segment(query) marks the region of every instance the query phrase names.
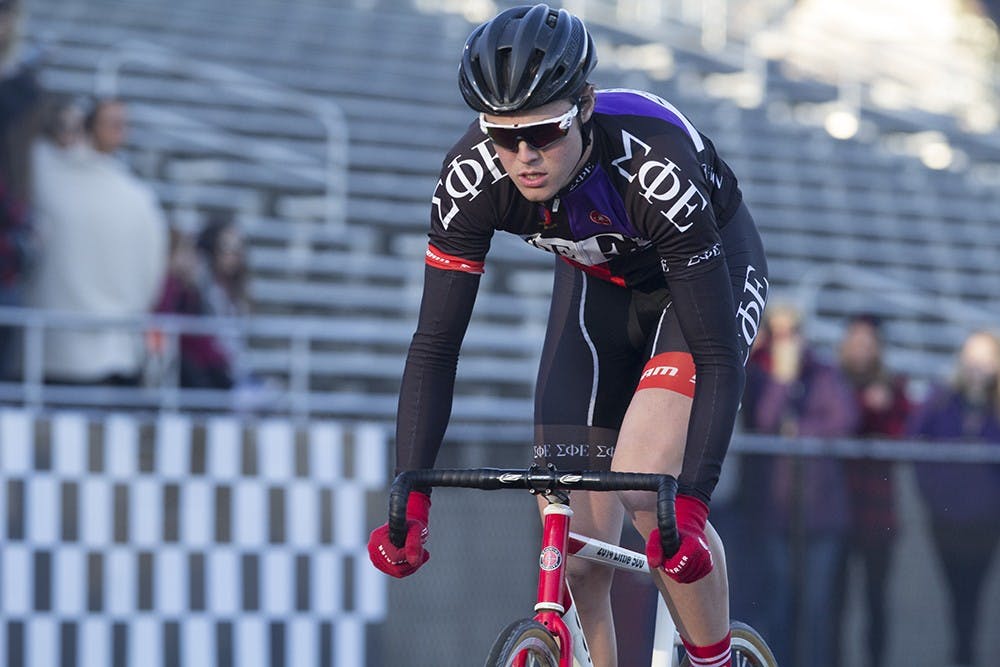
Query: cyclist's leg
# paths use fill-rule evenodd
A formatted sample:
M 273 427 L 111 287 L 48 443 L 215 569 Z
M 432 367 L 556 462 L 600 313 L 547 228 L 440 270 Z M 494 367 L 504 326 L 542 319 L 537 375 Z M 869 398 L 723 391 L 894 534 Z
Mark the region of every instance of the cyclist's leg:
M 682 468 L 693 392 L 688 378 L 678 377 L 676 383 L 638 389 L 632 398 L 621 428 L 613 464 L 613 469 L 669 473 L 679 477 Z M 683 638 L 698 646 L 711 646 L 724 639 L 729 630 L 728 585 L 723 545 L 718 533 L 708 524 L 706 535 L 715 564 L 713 572 L 694 584 L 678 584 L 661 573 L 655 577 L 658 587 L 665 593 Z M 721 233 L 737 309 L 735 314 L 742 360 L 746 360 L 760 324 L 767 292 L 767 265 L 759 235 L 745 206 L 740 211 Z M 651 345 L 650 358 L 663 353 L 687 354 L 688 350 L 675 315 L 668 306 L 663 312 Z M 651 494 L 630 493 L 621 495 L 626 510 L 639 532 L 645 537 L 656 527 L 654 499 Z
M 691 399 L 679 393 L 664 389 L 651 388 L 636 392 L 625 418 L 615 453 L 613 468 L 624 471 L 663 472 L 677 476 L 680 472 Z M 722 540 L 709 523 L 705 533 L 716 565 L 708 576 L 691 584 L 678 584 L 658 571 L 653 580 L 664 595 L 683 637 L 689 642 L 699 646 L 710 646 L 724 639 L 729 630 L 728 585 Z M 646 539 L 656 525 L 655 498 L 652 494 L 628 493 L 621 494 L 626 510 L 640 534 Z
M 552 304 L 536 389 L 535 422 L 535 461 L 540 464 L 551 463 L 561 470 L 609 470 L 620 424 L 626 409 L 636 373 L 643 360 L 641 348 L 629 342 L 626 329 L 629 318 L 630 291 L 587 276 L 562 261 L 557 261 Z M 568 576 L 595 665 L 612 667 L 617 664 L 616 645 L 610 598 L 613 570 L 581 559 L 568 560 Z M 576 492 L 572 493 L 573 531 L 616 544 L 621 536 L 623 510 L 616 494 Z

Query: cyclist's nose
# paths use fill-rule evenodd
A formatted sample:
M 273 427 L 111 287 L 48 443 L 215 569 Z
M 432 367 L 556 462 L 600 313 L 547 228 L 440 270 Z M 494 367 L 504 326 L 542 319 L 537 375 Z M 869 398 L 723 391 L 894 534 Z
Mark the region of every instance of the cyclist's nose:
M 541 157 L 541 151 L 533 147 L 524 140 L 523 139 L 518 141 L 517 152 L 517 156 L 520 161 L 524 163 L 530 163 L 535 161 Z

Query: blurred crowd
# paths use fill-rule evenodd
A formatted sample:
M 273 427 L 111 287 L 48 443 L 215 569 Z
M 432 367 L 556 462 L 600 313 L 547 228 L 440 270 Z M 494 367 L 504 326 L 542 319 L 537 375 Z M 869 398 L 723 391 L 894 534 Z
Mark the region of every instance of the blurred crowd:
M 120 154 L 128 136 L 129 108 L 118 98 L 70 97 L 46 92 L 40 83 L 41 54 L 23 47 L 19 38 L 20 1 L 0 0 L 0 305 L 39 308 L 80 317 L 80 321 L 51 326 L 44 332 L 43 377 L 47 385 L 99 385 L 132 387 L 168 381 L 163 368 L 170 366 L 173 380 L 185 388 L 232 389 L 254 381 L 244 369 L 241 337 L 232 332 L 182 333 L 175 342 L 155 327 L 142 332 L 133 321 L 151 313 L 197 316 L 237 317 L 249 312 L 242 234 L 234 219 L 222 213 L 207 214 L 199 230 L 170 225 L 152 188 L 134 174 Z M 0 380 L 18 380 L 25 373 L 24 340 L 19 326 L 0 327 Z
M 897 516 L 898 469 L 864 451 L 857 457 L 743 455 L 739 460 L 739 476 L 733 497 L 713 510 L 731 555 L 732 616 L 751 623 L 767 637 L 780 664 L 837 667 L 847 664 L 842 640 L 850 571 L 862 573 L 866 664 L 875 667 L 887 664 L 887 588 L 899 527 Z M 916 396 L 907 377 L 890 371 L 884 356 L 882 323 L 875 315 L 858 315 L 845 324 L 836 354 L 826 356 L 807 341 L 798 311 L 786 305 L 770 305 L 766 321 L 749 361 L 742 427 L 746 432 L 790 437 L 927 440 L 942 443 L 983 443 L 1000 446 L 1000 337 L 984 330 L 971 333 L 960 347 L 950 379 Z M 915 463 L 917 486 L 927 514 L 936 557 L 947 586 L 953 636 L 953 665 L 974 665 L 985 581 L 1000 539 L 1000 464 L 926 462 Z

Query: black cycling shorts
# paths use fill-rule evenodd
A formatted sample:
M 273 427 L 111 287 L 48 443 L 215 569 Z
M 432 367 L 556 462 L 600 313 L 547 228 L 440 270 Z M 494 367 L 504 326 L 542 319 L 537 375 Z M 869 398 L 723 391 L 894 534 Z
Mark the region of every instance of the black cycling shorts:
M 557 259 L 552 300 L 535 393 L 534 460 L 539 464 L 553 463 L 559 469 L 609 470 L 621 423 L 642 375 L 654 386 L 663 386 L 693 396 L 693 363 L 671 303 L 666 281 L 658 279 L 642 286 L 622 287 L 586 274 L 563 261 Z M 767 292 L 767 266 L 762 243 L 748 209 L 743 205 L 720 232 L 737 310 L 741 358 L 745 362 L 760 325 Z

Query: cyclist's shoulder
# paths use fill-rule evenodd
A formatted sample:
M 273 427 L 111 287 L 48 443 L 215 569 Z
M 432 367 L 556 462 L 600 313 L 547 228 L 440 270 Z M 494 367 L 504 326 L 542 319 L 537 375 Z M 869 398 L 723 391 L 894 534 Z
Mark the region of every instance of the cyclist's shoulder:
M 471 209 L 489 210 L 495 214 L 509 206 L 516 191 L 491 141 L 479 128 L 479 122 L 473 122 L 453 145 L 444 156 L 434 198 L 472 204 Z
M 519 196 L 490 140 L 475 121 L 471 123 L 463 134 L 447 152 L 442 162 L 438 180 L 432 198 L 432 222 L 443 232 L 450 232 L 453 221 L 466 233 L 489 235 L 496 229 L 504 229 L 510 219 L 521 219 L 530 214 L 526 209 L 531 205 Z
M 683 188 L 688 182 L 701 188 L 703 196 L 711 198 L 718 220 L 729 221 L 741 199 L 735 174 L 718 153 L 710 139 L 699 131 L 683 113 L 666 99 L 649 92 L 629 89 L 598 90 L 594 118 L 598 130 L 601 158 L 605 172 L 611 176 L 626 197 L 639 198 L 651 204 L 655 198 L 676 204 L 677 187 Z
M 642 90 L 616 88 L 599 90 L 596 97 L 595 121 L 610 137 L 625 141 L 639 141 L 653 143 L 671 143 L 692 148 L 700 154 L 709 145 L 694 123 L 677 107 L 661 96 Z
M 451 197 L 461 199 L 467 197 L 474 200 L 484 191 L 494 189 L 498 186 L 510 185 L 510 180 L 490 139 L 484 134 L 476 121 L 470 124 L 462 135 L 445 154 L 440 170 L 439 190 L 443 185 Z

